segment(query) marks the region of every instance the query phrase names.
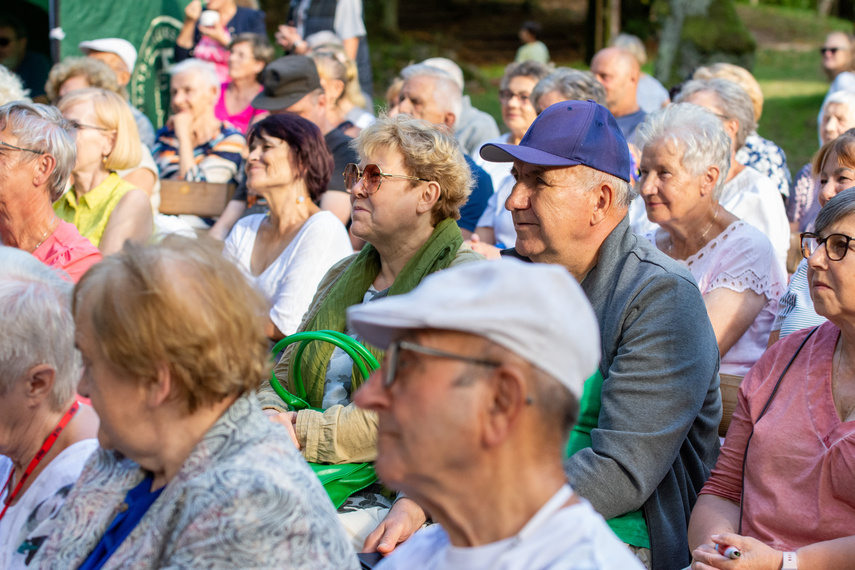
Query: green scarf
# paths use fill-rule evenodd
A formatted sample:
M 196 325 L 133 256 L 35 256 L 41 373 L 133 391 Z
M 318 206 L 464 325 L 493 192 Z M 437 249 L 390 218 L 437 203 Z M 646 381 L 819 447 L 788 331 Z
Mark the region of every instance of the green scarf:
M 302 330 L 332 330 L 344 332 L 346 327 L 346 310 L 349 306 L 361 304 L 366 293 L 380 272 L 381 265 L 379 253 L 372 245 L 367 244 L 331 287 L 329 292 L 315 315 Z M 464 239 L 455 221 L 447 219 L 438 224 L 427 241 L 406 264 L 396 278 L 387 295 L 403 294 L 412 290 L 429 274 L 447 268 L 452 262 Z M 309 402 L 313 407 L 321 407 L 327 367 L 335 347 L 331 344 L 323 342 L 311 342 L 303 353 L 301 370 Z M 354 366 L 352 391 L 355 391 L 364 380 Z M 384 352 L 372 346 L 366 346 L 380 362 Z

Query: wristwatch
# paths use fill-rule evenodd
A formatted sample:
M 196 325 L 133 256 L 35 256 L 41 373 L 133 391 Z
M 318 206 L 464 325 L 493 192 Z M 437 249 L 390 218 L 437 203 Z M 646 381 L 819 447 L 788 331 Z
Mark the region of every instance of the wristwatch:
M 797 570 L 797 556 L 795 552 L 784 552 L 783 555 L 783 562 L 781 570 Z

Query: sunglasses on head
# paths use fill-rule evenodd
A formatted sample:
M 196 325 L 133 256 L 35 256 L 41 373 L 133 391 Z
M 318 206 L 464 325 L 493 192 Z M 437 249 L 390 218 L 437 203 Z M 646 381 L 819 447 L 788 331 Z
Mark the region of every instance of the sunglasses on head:
M 833 47 L 823 47 L 819 50 L 822 55 L 824 55 L 829 52 L 832 56 L 833 55 L 838 51 L 842 49 L 843 48 Z
M 363 179 L 363 189 L 368 194 L 372 194 L 380 188 L 383 178 L 395 178 L 408 180 L 429 182 L 429 180 L 421 178 L 409 176 L 383 173 L 379 166 L 372 164 L 366 165 L 361 172 L 357 164 L 351 163 L 346 166 L 344 173 L 345 188 L 349 192 L 351 192 L 359 180 Z

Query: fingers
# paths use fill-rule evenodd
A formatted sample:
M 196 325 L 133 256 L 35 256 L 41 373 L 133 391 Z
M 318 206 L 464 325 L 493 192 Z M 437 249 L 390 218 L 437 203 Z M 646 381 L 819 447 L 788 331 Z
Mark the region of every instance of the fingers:
M 363 546 L 363 552 L 379 552 L 385 556 L 392 552 L 399 543 L 403 541 L 404 528 L 400 521 L 388 521 L 384 520 L 375 530 L 367 536 Z
M 300 451 L 301 446 L 296 434 L 294 423 L 296 416 L 296 412 L 285 412 L 283 413 L 278 413 L 274 415 L 269 415 L 268 417 L 272 422 L 284 426 L 288 432 L 296 448 Z
M 362 552 L 376 552 L 378 547 L 385 532 L 386 523 L 384 521 L 367 536 L 363 544 Z

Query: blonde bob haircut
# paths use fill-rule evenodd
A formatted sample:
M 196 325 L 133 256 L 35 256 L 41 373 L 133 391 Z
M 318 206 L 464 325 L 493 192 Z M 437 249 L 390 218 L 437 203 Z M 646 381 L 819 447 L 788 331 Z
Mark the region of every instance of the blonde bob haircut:
M 58 103 L 58 108 L 62 112 L 78 104 L 88 102 L 92 104 L 97 118 L 97 124 L 92 126 L 105 128 L 114 133 L 114 141 L 112 150 L 105 158 L 105 165 L 108 170 L 122 170 L 137 166 L 142 158 L 141 143 L 136 123 L 128 105 L 120 96 L 113 92 L 104 89 L 92 87 L 73 91 L 65 95 Z
M 74 289 L 73 308 L 76 324 L 88 318 L 100 351 L 119 373 L 141 383 L 154 383 L 165 366 L 171 378 L 171 398 L 192 414 L 198 408 L 210 407 L 228 397 L 243 394 L 254 389 L 269 371 L 268 344 L 263 332 L 267 306 L 265 301 L 250 285 L 237 267 L 223 256 L 210 240 L 199 240 L 171 235 L 155 245 L 144 246 L 128 241 L 121 252 L 107 257 L 87 272 Z
M 384 151 L 396 151 L 401 154 L 407 172 L 402 174 L 437 182 L 441 188 L 440 196 L 431 213 L 431 222 L 433 226 L 448 218 L 456 220 L 460 218 L 460 208 L 468 199 L 473 182 L 471 173 L 456 139 L 443 128 L 421 119 L 416 119 L 404 113 L 391 117 L 382 113 L 373 124 L 365 128 L 351 144 L 363 162 L 369 157 Z M 412 186 L 416 186 L 416 181 L 410 181 Z
M 752 74 L 747 70 L 739 66 L 733 64 L 721 62 L 698 68 L 693 74 L 692 79 L 698 79 L 702 80 L 718 78 L 727 80 L 737 84 L 748 94 L 752 102 L 755 122 L 759 122 L 762 115 L 764 101 L 764 97 L 759 84 Z

